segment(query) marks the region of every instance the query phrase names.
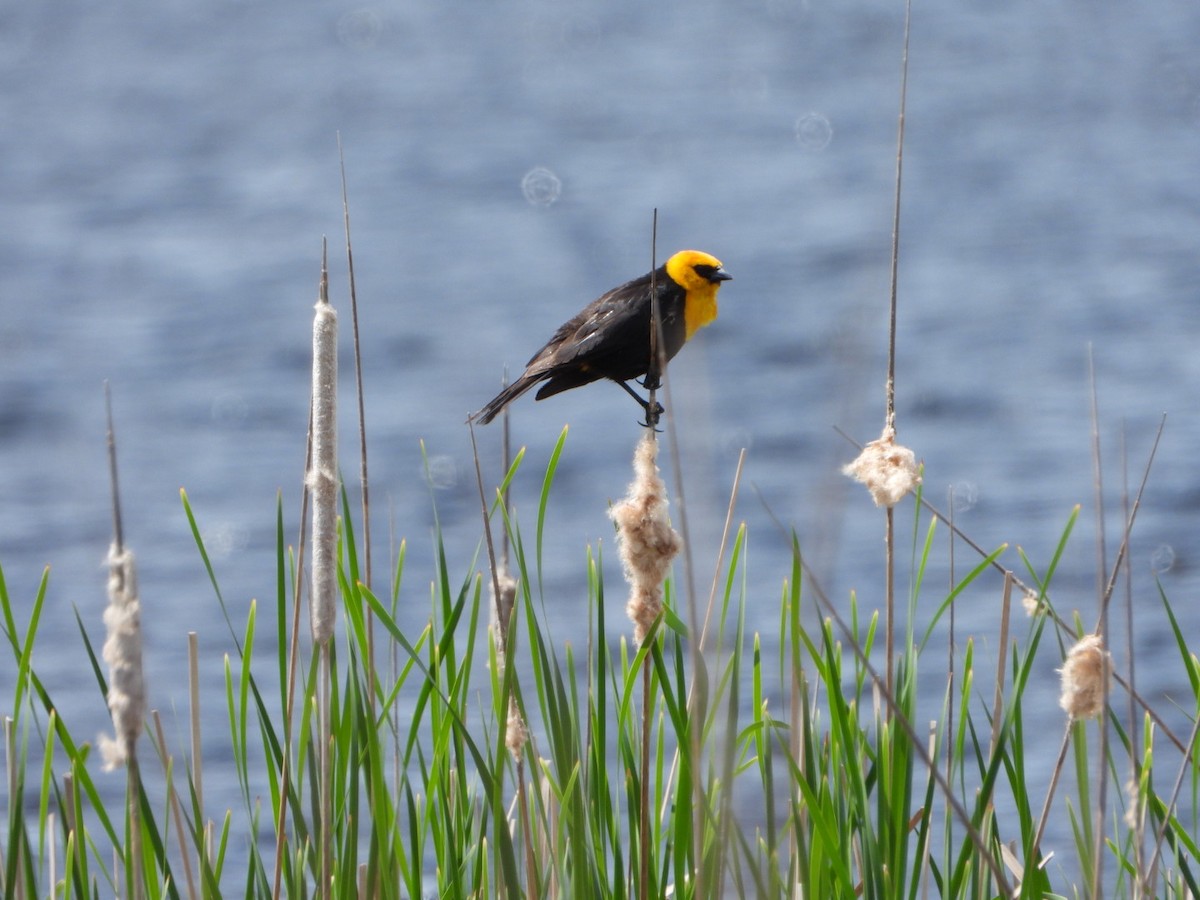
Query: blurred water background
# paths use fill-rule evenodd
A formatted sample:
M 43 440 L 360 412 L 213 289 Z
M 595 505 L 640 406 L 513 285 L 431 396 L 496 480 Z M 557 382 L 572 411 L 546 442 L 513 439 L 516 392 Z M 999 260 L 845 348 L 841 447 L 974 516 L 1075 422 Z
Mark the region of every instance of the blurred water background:
M 230 642 L 179 503 L 181 486 L 193 501 L 227 602 L 242 617 L 252 597 L 273 604 L 276 493 L 296 534 L 307 414 L 310 332 L 322 234 L 332 238 L 334 291 L 350 353 L 336 136 L 344 142 L 363 344 L 378 583 L 385 584 L 389 543 L 409 539 L 405 587 L 414 629 L 427 614 L 435 502 L 455 578 L 465 577 L 482 535 L 465 417 L 588 299 L 649 267 L 651 209 L 659 208 L 659 258 L 686 246 L 716 253 L 736 278 L 722 289 L 721 316 L 670 368 L 697 582 L 706 595 L 739 450 L 748 452 L 737 517 L 749 527 L 749 624 L 772 648 L 790 543 L 774 520 L 794 528 L 825 591 L 875 609 L 882 600 L 882 514 L 838 470 L 855 452 L 834 427 L 865 441 L 881 429 L 903 10 L 901 2 L 416 2 L 367 5 L 302 2 L 62 2 L 0 9 L 0 565 L 17 608 L 28 609 L 46 565 L 52 570 L 36 665 L 76 735 L 107 727 L 72 611 L 99 637 L 110 521 L 101 382 L 114 389 L 127 540 L 138 553 L 153 703 L 182 728 L 184 632 L 197 629 L 214 692 Z M 1138 485 L 1163 413 L 1167 422 L 1129 549 L 1141 690 L 1164 710 L 1186 689 L 1153 581 L 1158 576 L 1186 628 L 1197 634 L 1200 356 L 1200 6 L 1190 0 L 986 4 L 928 0 L 914 8 L 899 273 L 899 437 L 924 460 L 926 493 L 987 549 L 1009 542 L 1005 563 L 1024 575 L 1016 547 L 1044 569 L 1075 503 L 1084 507 L 1055 585 L 1058 607 L 1096 619 L 1098 533 L 1087 353 L 1095 357 L 1109 567 L 1121 535 L 1123 482 Z M 586 641 L 585 548 L 602 546 L 615 624 L 623 592 L 605 509 L 626 488 L 638 410 L 617 388 L 602 384 L 538 404 L 527 396 L 512 409 L 515 440 L 529 449 L 513 498 L 530 540 L 542 470 L 561 427 L 571 426 L 547 525 L 544 598 L 555 641 Z M 1001 582 L 990 576 L 958 606 L 958 629 L 993 652 Z M 1046 728 L 1026 722 L 1030 759 L 1052 757 L 1060 732 L 1052 647 L 1044 658 Z M 345 474 L 356 481 L 352 376 L 343 374 Z M 944 539 L 919 612 L 927 621 L 949 580 Z M 490 480 L 499 478 L 499 427 L 478 432 Z M 210 771 L 209 804 L 238 806 L 233 783 Z M 214 701 L 205 744 L 221 760 L 227 726 Z M 900 587 L 906 591 L 913 516 L 902 506 Z M 945 673 L 927 672 L 931 703 L 938 703 Z M 0 661 L 0 694 L 11 692 L 14 665 Z M 960 545 L 960 574 L 974 562 Z

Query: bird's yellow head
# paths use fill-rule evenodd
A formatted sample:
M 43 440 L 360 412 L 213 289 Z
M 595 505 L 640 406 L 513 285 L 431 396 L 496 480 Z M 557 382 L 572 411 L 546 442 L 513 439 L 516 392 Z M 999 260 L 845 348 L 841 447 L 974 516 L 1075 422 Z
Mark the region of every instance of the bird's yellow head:
M 705 252 L 693 250 L 684 250 L 676 253 L 666 262 L 665 269 L 668 276 L 686 291 L 684 314 L 686 333 L 685 339 L 690 339 L 697 330 L 715 320 L 717 316 L 716 298 L 721 282 L 732 279 L 717 258 Z
M 686 290 L 695 290 L 716 289 L 721 282 L 733 278 L 724 269 L 721 262 L 713 256 L 705 252 L 693 250 L 684 250 L 676 253 L 667 261 L 665 267 L 670 278 Z

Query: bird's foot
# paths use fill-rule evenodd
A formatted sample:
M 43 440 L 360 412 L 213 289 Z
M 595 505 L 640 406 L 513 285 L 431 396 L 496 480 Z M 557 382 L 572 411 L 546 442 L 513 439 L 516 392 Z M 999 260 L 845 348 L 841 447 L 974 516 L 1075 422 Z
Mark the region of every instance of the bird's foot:
M 653 391 L 661 388 L 661 380 L 660 376 L 647 374 L 643 379 L 636 382 L 648 391 Z
M 661 429 L 657 427 L 661 417 L 665 410 L 663 406 L 656 402 L 652 404 L 647 401 L 642 401 L 643 408 L 645 413 L 645 421 L 638 423 L 644 427 L 653 429 L 657 433 L 661 433 Z
M 640 396 L 624 380 L 615 382 L 638 402 L 645 414 L 645 421 L 641 423 L 645 427 L 654 428 L 657 432 L 657 426 L 660 419 L 665 410 L 663 406 L 657 402 L 652 403 Z

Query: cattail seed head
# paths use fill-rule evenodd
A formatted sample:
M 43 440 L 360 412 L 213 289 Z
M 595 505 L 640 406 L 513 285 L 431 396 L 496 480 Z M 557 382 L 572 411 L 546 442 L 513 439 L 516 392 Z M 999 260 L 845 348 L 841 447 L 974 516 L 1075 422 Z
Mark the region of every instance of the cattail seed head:
M 524 745 L 529 741 L 529 731 L 516 700 L 512 699 L 509 706 L 509 713 L 507 721 L 505 744 L 515 759 L 519 759 L 522 753 Z
M 107 589 L 109 601 L 103 617 L 108 633 L 101 653 L 110 668 L 107 702 L 114 722 L 115 740 L 103 735 L 98 743 L 107 771 L 125 763 L 134 755 L 136 742 L 141 732 L 145 718 L 146 698 L 143 672 L 140 614 L 135 562 L 132 552 L 113 544 L 108 557 L 109 575 Z
M 611 515 L 618 528 L 618 542 L 625 575 L 632 589 L 626 610 L 634 624 L 634 640 L 640 644 L 661 611 L 663 591 L 662 584 L 673 560 L 682 548 L 682 540 L 669 521 L 667 491 L 656 464 L 658 444 L 652 433 L 648 431 L 635 450 L 634 465 L 635 477 L 627 497 L 612 508 Z
M 312 543 L 310 616 L 313 639 L 317 644 L 327 642 L 333 634 L 337 593 L 337 511 L 338 489 L 337 453 L 337 315 L 331 305 L 324 299 L 317 302 L 313 328 L 312 416 L 312 463 L 307 479 L 312 496 Z
M 855 460 L 843 467 L 843 473 L 865 485 L 877 506 L 892 508 L 922 481 L 914 453 L 910 449 L 895 443 L 895 429 L 887 425 L 878 440 L 869 442 Z
M 1103 638 L 1097 634 L 1091 634 L 1083 637 L 1071 648 L 1061 670 L 1061 685 L 1060 706 L 1073 719 L 1084 719 L 1097 717 L 1103 713 L 1112 669 L 1111 656 L 1104 647 Z
M 502 568 L 496 575 L 495 581 L 489 583 L 492 598 L 490 626 L 496 651 L 498 675 L 502 677 L 509 664 L 508 630 L 519 581 Z M 506 746 L 515 759 L 519 759 L 529 738 L 529 732 L 515 697 L 510 697 L 505 738 Z M 497 582 L 499 587 L 499 595 L 495 594 Z
M 1028 617 L 1033 617 L 1042 611 L 1042 605 L 1039 593 L 1032 590 L 1025 590 L 1023 593 L 1021 603 Z
M 508 629 L 519 581 L 502 568 L 496 575 L 495 581 L 489 580 L 489 592 L 492 596 L 490 625 L 496 645 L 501 671 L 507 663 L 507 639 Z M 499 586 L 499 596 L 496 595 L 496 582 Z

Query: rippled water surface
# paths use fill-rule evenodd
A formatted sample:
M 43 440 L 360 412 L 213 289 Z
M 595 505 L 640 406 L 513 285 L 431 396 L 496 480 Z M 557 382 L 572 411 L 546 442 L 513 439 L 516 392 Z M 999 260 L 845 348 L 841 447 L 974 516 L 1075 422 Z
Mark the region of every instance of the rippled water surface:
M 0 14 L 0 310 L 0 563 L 16 607 L 28 610 L 45 565 L 52 566 L 37 665 L 75 731 L 85 736 L 105 726 L 72 611 L 98 636 L 110 523 L 101 381 L 112 382 L 127 536 L 139 555 L 154 704 L 169 712 L 185 702 L 178 663 L 187 630 L 198 630 L 213 679 L 230 644 L 178 500 L 181 486 L 194 504 L 227 603 L 240 618 L 252 597 L 273 604 L 276 495 L 295 534 L 304 454 L 310 333 L 322 235 L 332 238 L 334 286 L 349 350 L 337 140 L 344 142 L 361 322 L 377 560 L 402 536 L 409 540 L 406 587 L 419 622 L 430 577 L 434 502 L 456 579 L 465 576 L 481 534 L 465 417 L 589 298 L 649 268 L 651 210 L 659 208 L 659 256 L 689 245 L 717 254 L 736 278 L 721 290 L 721 318 L 682 353 L 669 372 L 684 480 L 697 583 L 705 597 L 740 448 L 748 451 L 737 515 L 747 523 L 750 626 L 772 640 L 790 543 L 775 522 L 795 528 L 820 584 L 838 603 L 880 604 L 883 516 L 837 470 L 854 452 L 835 428 L 866 441 L 882 426 L 903 7 L 898 2 L 416 3 L 353 7 L 309 2 L 14 4 Z M 1196 633 L 1200 322 L 1200 6 L 1185 0 L 1136 7 L 1082 2 L 967 4 L 936 0 L 914 9 L 900 240 L 897 393 L 900 438 L 924 460 L 926 493 L 984 548 L 1009 543 L 1004 562 L 1025 577 L 1017 547 L 1044 570 L 1075 504 L 1084 506 L 1055 583 L 1058 606 L 1096 617 L 1098 539 L 1088 362 L 1095 361 L 1107 567 L 1121 540 L 1123 492 L 1138 489 L 1163 414 L 1167 420 L 1129 546 L 1141 689 L 1162 706 L 1185 688 L 1153 580 L 1157 574 L 1189 633 Z M 529 448 L 513 499 L 531 533 L 543 467 L 563 423 L 571 426 L 551 505 L 544 558 L 547 618 L 557 640 L 585 640 L 585 547 L 602 545 L 613 601 L 621 594 L 606 505 L 625 491 L 638 411 L 618 389 L 599 385 L 538 404 L 526 396 L 512 409 L 515 440 Z M 958 606 L 958 627 L 992 651 L 1001 582 L 992 576 Z M 928 619 L 950 578 L 944 530 L 918 613 Z M 353 476 L 353 383 L 343 377 L 345 474 Z M 901 589 L 907 589 L 913 530 L 910 503 L 900 509 Z M 479 431 L 490 482 L 500 477 L 498 425 Z M 1046 749 L 1058 740 L 1060 721 L 1048 688 Z M 958 574 L 975 564 L 970 549 L 957 545 Z M 12 662 L 0 663 L 0 694 L 11 690 Z M 221 713 L 213 712 L 213 754 L 221 754 Z

